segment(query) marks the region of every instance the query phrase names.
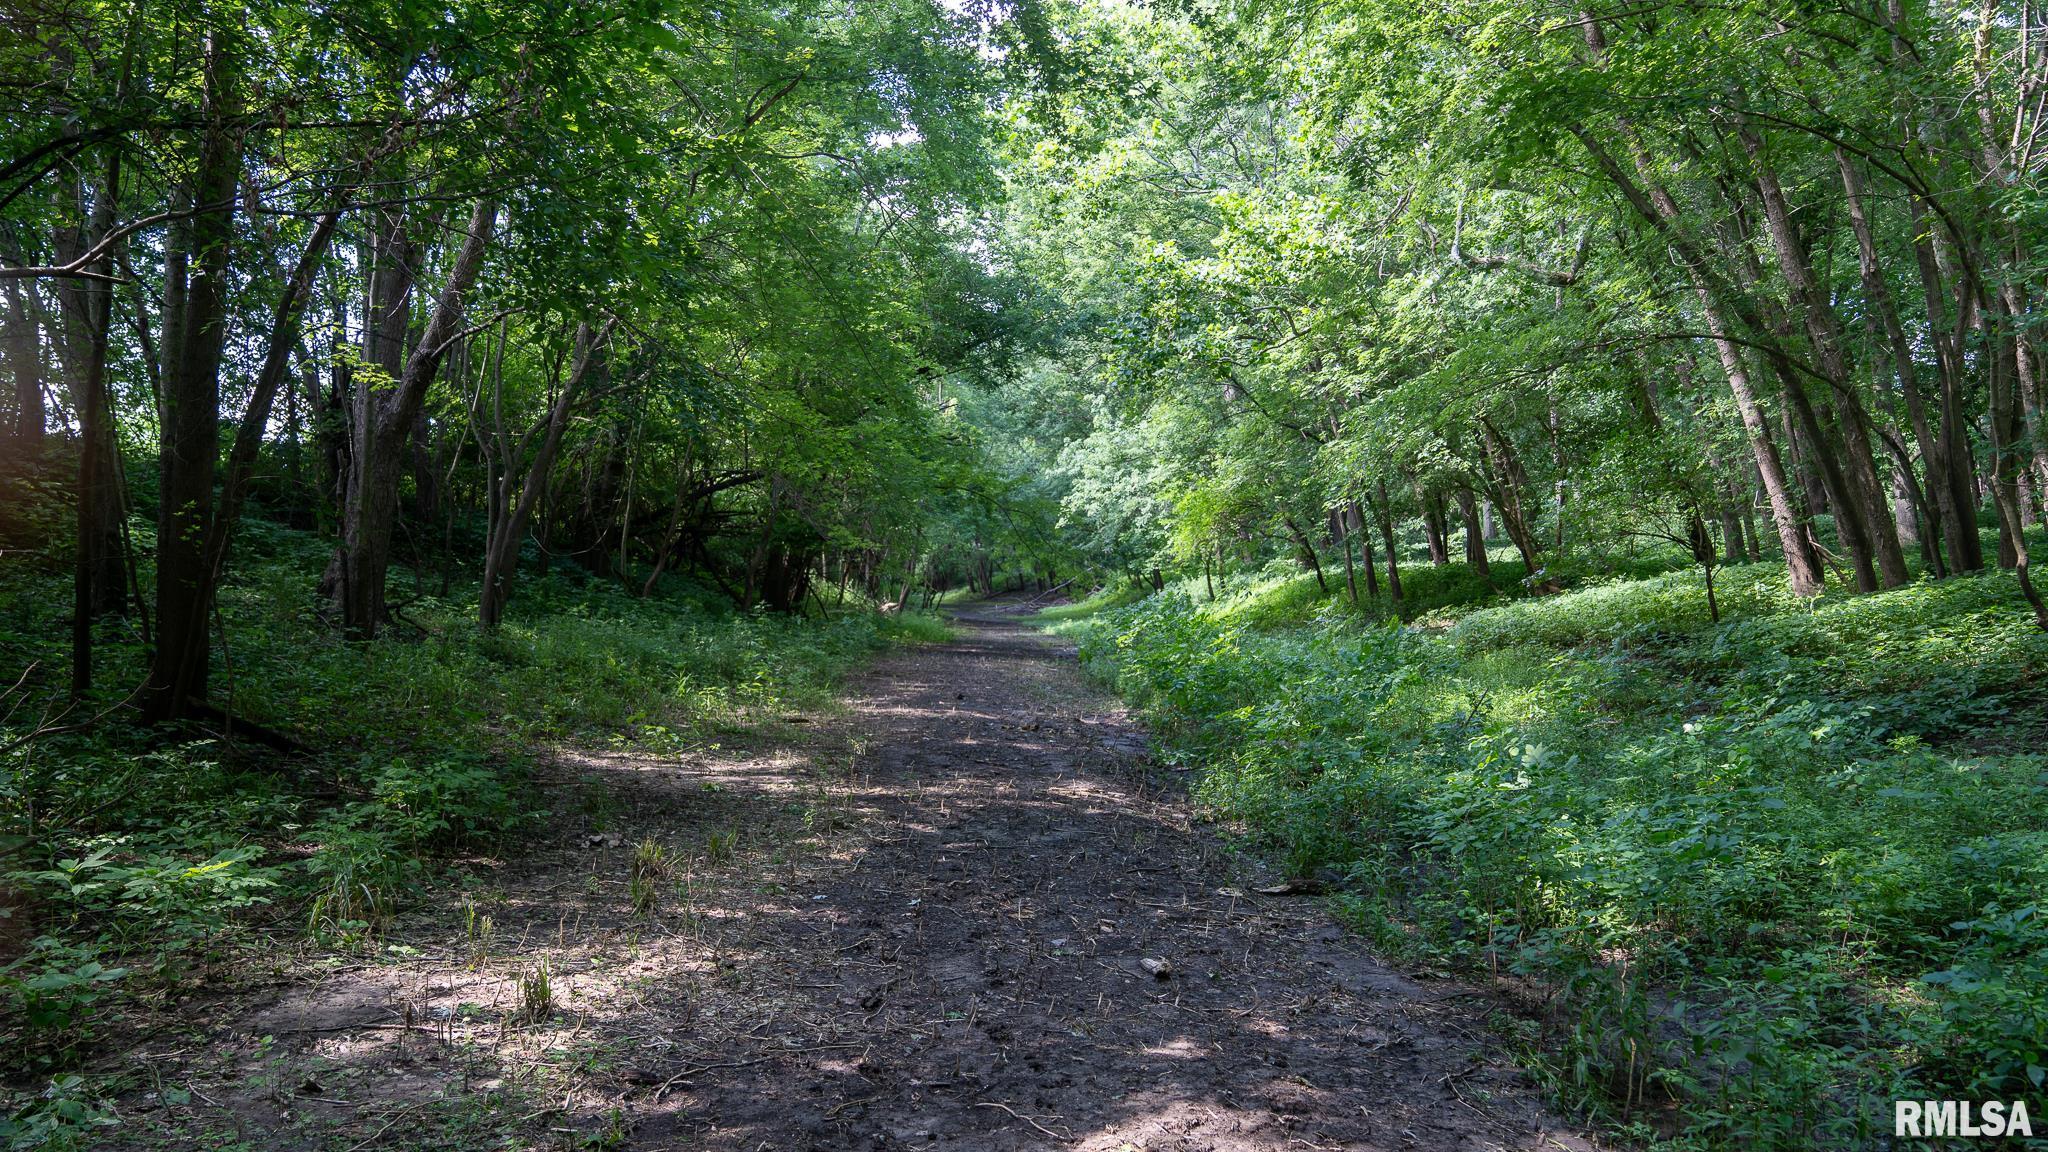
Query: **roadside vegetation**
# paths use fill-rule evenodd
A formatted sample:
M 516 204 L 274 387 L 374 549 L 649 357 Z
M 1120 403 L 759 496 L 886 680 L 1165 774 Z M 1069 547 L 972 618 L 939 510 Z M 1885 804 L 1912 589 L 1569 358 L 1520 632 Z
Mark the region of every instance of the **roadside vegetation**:
M 317 536 L 255 520 L 238 550 L 245 564 L 220 596 L 228 723 L 172 741 L 102 702 L 71 704 L 14 691 L 0 736 L 0 814 L 8 856 L 5 932 L 15 956 L 0 979 L 0 1052 L 27 1080 L 0 1129 L 12 1148 L 64 1146 L 116 1117 L 102 1101 L 134 1085 L 92 1074 L 103 1041 L 121 1035 L 128 1006 L 161 1006 L 226 981 L 240 968 L 280 969 L 330 956 L 378 956 L 391 918 L 431 905 L 454 906 L 465 898 L 461 860 L 517 853 L 535 838 L 567 834 L 548 826 L 531 775 L 561 748 L 630 749 L 672 756 L 743 738 L 752 728 L 829 708 L 838 677 L 890 644 L 945 639 L 945 625 L 917 614 L 882 615 L 856 597 L 825 618 L 737 610 L 719 593 L 671 577 L 657 597 L 641 598 L 567 563 L 528 584 L 517 609 L 493 632 L 474 628 L 475 584 L 409 602 L 402 626 L 370 643 L 345 642 L 323 626 L 310 583 L 326 553 Z M 0 583 L 0 654 L 30 675 L 64 662 L 62 578 L 17 567 Z M 107 631 L 99 647 L 105 674 L 116 682 L 142 677 L 147 652 L 137 636 Z
M 1088 665 L 1142 708 L 1169 762 L 1193 768 L 1200 800 L 1299 876 L 1326 878 L 1344 915 L 1391 953 L 1421 967 L 1501 981 L 1505 1031 L 1567 1096 L 1670 1148 L 1865 1147 L 1890 1132 L 1892 1098 L 2034 1099 L 2048 1062 L 2048 934 L 2038 903 L 2048 876 L 2048 643 L 2010 581 L 1990 576 L 1917 583 L 1875 596 L 1794 597 L 1778 565 L 1740 565 L 1721 574 L 1719 623 L 1710 622 L 1699 575 L 1667 556 L 1668 573 L 1590 581 L 1557 595 L 1442 605 L 1413 622 L 1317 592 L 1313 577 L 1279 567 L 1208 600 L 1198 578 L 1129 604 L 1112 592 L 1062 614 Z M 1417 573 L 1454 586 L 1466 580 L 1452 565 Z

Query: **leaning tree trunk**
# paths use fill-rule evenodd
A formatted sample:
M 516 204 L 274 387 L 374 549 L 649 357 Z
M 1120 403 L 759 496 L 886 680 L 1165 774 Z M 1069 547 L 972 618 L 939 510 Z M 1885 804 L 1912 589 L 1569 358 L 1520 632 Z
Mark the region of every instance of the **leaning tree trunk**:
M 1750 442 L 1783 548 L 1793 589 L 1800 596 L 1816 596 L 1822 587 L 1819 563 L 1794 504 L 1786 473 L 1723 311 L 1723 300 L 1739 302 L 1737 295 L 1712 269 L 1705 253 L 1683 228 L 1683 215 L 1674 198 L 1653 180 L 1654 167 L 1640 150 L 1633 160 L 1642 183 L 1621 166 L 1598 138 L 1582 124 L 1570 129 L 1643 220 L 1677 250 L 1692 282 Z M 1596 25 L 1589 23 L 1584 34 L 1596 52 L 1605 49 Z
M 318 219 L 292 271 L 288 275 L 272 315 L 265 346 L 266 351 L 228 456 L 226 473 L 208 522 L 203 553 L 205 576 L 197 597 L 185 606 L 190 634 L 204 635 L 235 528 L 258 461 L 276 398 L 286 383 L 304 311 L 311 297 L 314 277 L 337 229 L 339 211 L 329 211 Z
M 1708 293 L 1702 288 L 1698 293 L 1704 315 L 1743 424 L 1751 444 L 1752 452 L 1782 547 L 1793 593 L 1804 598 L 1818 595 L 1822 588 L 1822 568 L 1794 504 L 1792 490 L 1738 347 L 1727 336 L 1721 314 Z
M 1941 538 L 1959 514 L 1946 478 L 1948 466 L 1943 445 L 1935 438 L 1926 411 L 1911 347 L 1878 256 L 1873 230 L 1865 211 L 1860 174 L 1844 149 L 1835 149 L 1852 229 L 1858 246 L 1859 272 L 1869 306 L 1878 316 L 1892 364 L 1893 376 L 1907 411 L 1908 423 L 1921 456 L 1925 479 L 1922 504 L 1928 524 L 1921 541 L 1932 572 L 1945 576 L 1947 567 L 1941 552 Z
M 1851 374 L 1838 320 L 1825 290 L 1812 269 L 1810 258 L 1773 169 L 1763 158 L 1760 138 L 1744 123 L 1738 133 L 1746 151 L 1757 167 L 1756 185 L 1765 209 L 1767 230 L 1820 365 L 1820 370 L 1833 390 L 1840 419 L 1840 480 L 1828 475 L 1837 501 L 1837 526 L 1856 563 L 1859 586 L 1895 588 L 1908 581 L 1906 565 L 1872 451 L 1868 418 Z M 1821 436 L 1812 435 L 1824 466 L 1834 445 Z M 1795 380 L 1785 379 L 1788 396 L 1804 423 Z
M 497 628 L 510 594 L 520 544 L 528 520 L 546 483 L 569 419 L 597 352 L 611 333 L 614 321 L 608 319 L 594 336 L 588 324 L 578 324 L 572 368 L 545 420 L 527 432 L 515 450 L 504 454 L 491 499 L 492 518 L 488 532 L 485 568 L 479 602 L 479 623 L 486 628 Z M 515 484 L 515 469 L 519 461 L 527 458 L 529 445 L 538 434 L 540 442 Z M 678 493 L 678 512 L 682 503 Z
M 1301 553 L 1303 563 L 1313 571 L 1322 594 L 1327 595 L 1329 590 L 1327 581 L 1317 553 L 1310 537 L 1299 525 L 1290 512 L 1283 512 L 1282 518 L 1291 538 Z
M 2020 436 L 2023 425 L 2017 406 L 2017 377 L 2022 368 L 2016 320 L 1999 309 L 1988 318 L 1983 330 L 1990 347 L 1989 396 L 1992 470 L 1991 485 L 1994 505 L 2000 520 L 2003 549 L 2007 551 L 2018 583 L 2039 627 L 2048 632 L 2048 605 L 2031 581 L 2029 552 L 2025 536 L 2022 510 L 2016 476 L 2029 465 L 2028 456 Z
M 1955 331 L 1950 329 L 1944 301 L 1947 295 L 1944 251 L 1921 199 L 1910 197 L 1916 265 L 1919 271 L 1931 345 L 1934 351 L 1938 382 L 1937 399 L 1939 425 L 1935 438 L 1947 468 L 1939 480 L 1930 479 L 1930 486 L 1946 490 L 1945 509 L 1951 513 L 1943 527 L 1950 569 L 1959 572 L 1979 571 L 1985 565 L 1977 529 L 1977 498 L 1962 375 L 1962 355 L 1958 336 L 1967 322 L 1960 313 L 1970 310 L 1967 306 L 1959 307 Z
M 1378 524 L 1386 552 L 1387 570 L 1387 583 L 1391 599 L 1397 605 L 1401 603 L 1403 595 L 1399 571 L 1397 547 L 1390 500 L 1383 480 L 1376 482 L 1377 504 L 1376 509 Z
M 386 613 L 385 585 L 406 445 L 427 390 L 453 340 L 460 331 L 468 294 L 479 274 L 497 224 L 497 203 L 487 198 L 476 205 L 464 239 L 425 331 L 395 381 L 362 380 L 357 382 L 356 423 L 347 494 L 342 519 L 343 539 L 332 568 L 345 632 L 353 639 L 372 639 Z
M 1527 476 L 1512 446 L 1487 418 L 1482 417 L 1478 423 L 1482 450 L 1490 467 L 1491 493 L 1508 535 L 1523 559 L 1528 576 L 1533 578 L 1540 566 L 1540 546 L 1526 512 L 1525 495 L 1528 484 Z

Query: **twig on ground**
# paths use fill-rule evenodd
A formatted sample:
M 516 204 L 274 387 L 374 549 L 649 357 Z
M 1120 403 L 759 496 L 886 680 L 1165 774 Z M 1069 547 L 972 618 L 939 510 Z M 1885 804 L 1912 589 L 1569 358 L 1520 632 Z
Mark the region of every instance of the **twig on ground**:
M 983 1101 L 976 1103 L 975 1107 L 999 1109 L 1043 1134 L 1062 1143 L 1072 1143 L 1076 1138 L 1069 1133 L 1065 1134 L 1055 1131 L 1020 1113 L 1008 1105 L 998 1102 Z

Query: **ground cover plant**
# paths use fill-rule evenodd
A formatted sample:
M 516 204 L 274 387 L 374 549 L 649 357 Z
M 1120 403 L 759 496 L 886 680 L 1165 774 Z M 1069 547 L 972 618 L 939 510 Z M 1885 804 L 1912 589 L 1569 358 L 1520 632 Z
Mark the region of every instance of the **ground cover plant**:
M 1 801 L 12 956 L 0 981 L 8 1062 L 24 1074 L 5 1132 L 14 1146 L 37 1147 L 90 1133 L 106 1083 L 78 1076 L 98 1033 L 120 1022 L 125 1006 L 186 996 L 250 963 L 279 964 L 306 953 L 375 951 L 387 920 L 420 905 L 460 899 L 460 858 L 513 852 L 547 834 L 527 776 L 557 746 L 626 747 L 669 753 L 715 744 L 782 715 L 828 708 L 838 679 L 888 644 L 944 639 L 945 627 L 919 615 L 883 615 L 849 602 L 830 621 L 737 610 L 715 593 L 676 584 L 660 599 L 639 598 L 575 570 L 533 582 L 530 598 L 492 633 L 470 627 L 474 585 L 413 603 L 406 614 L 413 629 L 366 644 L 343 642 L 320 626 L 308 579 L 323 553 L 312 536 L 257 521 L 265 537 L 241 578 L 223 587 L 221 628 L 235 670 L 234 721 L 178 739 L 109 716 L 81 726 L 61 695 L 38 691 L 64 659 L 61 583 L 32 569 L 9 572 L 0 644 L 27 674 L 10 695 Z M 142 675 L 141 644 L 109 628 L 99 648 L 109 676 Z M 288 751 L 265 744 L 263 734 L 291 733 Z
M 1498 974 L 1527 997 L 1533 1055 L 1567 1091 L 1678 1147 L 1861 1147 L 1889 1133 L 1893 1098 L 2029 1099 L 2048 1065 L 2042 890 L 2047 644 L 2009 583 L 1990 577 L 1913 584 L 1878 596 L 1799 600 L 1778 567 L 1758 564 L 1723 573 L 1721 622 L 1709 622 L 1696 572 L 1613 579 L 1556 595 L 1439 613 L 1427 628 L 1360 619 L 1341 602 L 1304 598 L 1289 620 L 1275 619 L 1270 587 L 1209 603 L 1185 585 L 1058 626 L 1077 635 L 1084 659 L 1145 710 L 1171 758 L 1197 768 L 1197 796 L 1302 876 L 1331 876 L 1344 912 L 1392 951 L 1433 967 Z

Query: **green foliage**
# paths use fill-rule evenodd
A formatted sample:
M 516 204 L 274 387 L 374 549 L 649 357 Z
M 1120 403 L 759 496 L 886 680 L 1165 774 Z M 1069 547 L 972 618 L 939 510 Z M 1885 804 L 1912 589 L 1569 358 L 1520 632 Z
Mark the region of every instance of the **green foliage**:
M 922 643 L 945 643 L 954 637 L 953 629 L 940 618 L 913 612 L 904 612 L 888 622 L 892 632 L 903 638 Z
M 66 1073 L 50 1079 L 43 1091 L 14 1114 L 0 1116 L 0 1136 L 9 1152 L 63 1152 L 91 1146 L 92 1130 L 117 1127 L 121 1121 L 111 1101 L 101 1097 L 85 1077 Z
M 535 581 L 498 631 L 476 630 L 464 599 L 421 601 L 409 613 L 428 631 L 351 645 L 332 638 L 300 609 L 324 550 L 308 536 L 258 520 L 241 578 L 226 585 L 221 603 L 235 658 L 238 714 L 301 738 L 322 755 L 281 767 L 252 747 L 211 738 L 164 746 L 157 734 L 110 725 L 23 741 L 5 755 L 0 804 L 16 923 L 32 924 L 36 942 L 0 974 L 0 1015 L 14 1050 L 52 1067 L 74 1061 L 98 1016 L 131 984 L 181 981 L 207 960 L 299 928 L 329 946 L 361 947 L 442 871 L 450 852 L 507 845 L 531 815 L 526 761 L 535 739 L 627 741 L 663 750 L 696 744 L 709 732 L 824 701 L 843 672 L 888 644 L 944 640 L 946 627 L 932 618 L 846 609 L 828 620 L 732 610 L 713 598 L 674 600 L 628 596 L 608 582 Z M 63 665 L 54 574 L 6 573 L 9 618 L 0 643 L 35 667 Z M 101 648 L 102 674 L 115 681 L 141 674 L 140 652 L 108 644 Z M 640 869 L 650 908 L 659 871 L 651 860 Z M 10 724 L 34 723 L 30 708 L 19 708 Z M 0 745 L 27 731 L 0 725 Z M 273 904 L 293 910 L 283 917 L 257 915 Z
M 510 829 L 518 815 L 502 771 L 494 770 L 477 757 L 450 757 L 417 768 L 405 758 L 396 759 L 375 774 L 371 786 L 376 812 L 371 820 L 403 844 L 418 848 L 461 844 L 481 834 Z
M 0 971 L 0 991 L 4 991 L 11 1012 L 19 1012 L 24 1031 L 21 1039 L 32 1057 L 42 1056 L 45 1046 L 69 1047 L 90 1037 L 89 1023 L 94 1007 L 112 985 L 128 975 L 127 969 L 107 967 L 98 960 L 98 948 L 70 944 L 49 935 L 32 940 L 27 951 Z
M 1439 633 L 1276 611 L 1269 592 L 1206 605 L 1177 590 L 1078 624 L 1084 659 L 1146 710 L 1174 760 L 1201 767 L 1197 795 L 1219 816 L 1239 822 L 1299 875 L 1333 866 L 1353 878 L 1345 904 L 1381 942 L 1425 962 L 1500 967 L 1545 981 L 1558 991 L 1549 1031 L 1561 1085 L 1619 1112 L 1664 1093 L 1678 1098 L 1698 1142 L 1745 1147 L 1858 1147 L 1897 1096 L 2011 1098 L 2039 1088 L 2048 1007 L 2037 899 L 2045 881 L 2048 759 L 2024 736 L 2043 721 L 2031 690 L 2048 668 L 2048 638 L 2031 627 L 2009 584 L 1992 575 L 1808 605 L 1786 594 L 1781 570 L 1736 569 L 1724 623 L 1709 625 L 1697 587 L 1683 571 L 1478 609 Z
M 521 973 L 518 979 L 519 1004 L 517 1018 L 524 1023 L 537 1025 L 546 1022 L 555 1011 L 554 992 L 550 961 L 543 955 L 531 969 Z
M 1033 621 L 1043 624 L 1060 624 L 1082 620 L 1112 609 L 1126 606 L 1144 597 L 1147 591 L 1133 582 L 1114 582 L 1103 585 L 1081 599 L 1062 604 L 1055 604 L 1042 609 L 1034 615 Z
M 269 901 L 269 891 L 278 885 L 278 870 L 253 865 L 264 852 L 254 845 L 223 849 L 200 861 L 136 849 L 127 838 L 108 838 L 79 844 L 82 855 L 56 858 L 50 868 L 9 873 L 7 879 L 44 904 L 43 922 L 68 934 L 89 928 L 97 931 L 96 946 L 117 953 L 145 943 L 162 954 L 158 963 L 169 963 L 177 954 L 209 947 L 232 929 L 237 913 Z

